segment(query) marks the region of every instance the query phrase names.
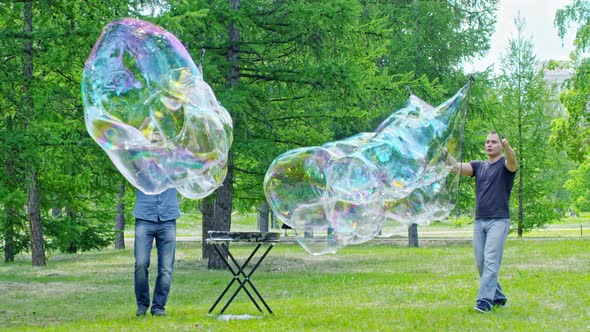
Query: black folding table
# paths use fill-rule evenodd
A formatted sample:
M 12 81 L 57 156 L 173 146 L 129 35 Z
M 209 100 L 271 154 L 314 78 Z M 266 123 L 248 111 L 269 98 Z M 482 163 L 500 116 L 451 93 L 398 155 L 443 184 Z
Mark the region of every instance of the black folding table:
M 241 290 L 245 292 L 256 307 L 260 312 L 264 312 L 256 299 L 248 288 L 252 290 L 256 296 L 263 304 L 270 314 L 274 314 L 271 309 L 255 287 L 252 281 L 252 276 L 256 270 L 268 254 L 280 237 L 280 233 L 258 232 L 233 232 L 209 231 L 207 241 L 207 243 L 212 245 L 215 250 L 219 255 L 233 276 L 231 280 L 211 307 L 208 312 L 211 313 L 233 285 L 236 281 L 239 285 L 220 312 L 222 315 Z M 255 247 L 243 264 L 239 264 L 232 254 L 229 249 L 228 242 L 239 242 L 256 243 Z M 248 272 L 245 271 L 249 264 L 263 244 L 268 244 L 267 248 L 254 264 Z M 226 254 L 229 259 L 226 259 Z

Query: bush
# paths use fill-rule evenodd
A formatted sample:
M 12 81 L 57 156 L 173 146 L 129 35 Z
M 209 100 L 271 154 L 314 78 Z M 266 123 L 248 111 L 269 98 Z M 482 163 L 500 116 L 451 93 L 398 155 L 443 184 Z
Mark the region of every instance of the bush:
M 65 217 L 49 217 L 44 220 L 43 226 L 47 250 L 57 250 L 64 253 L 72 253 L 88 251 L 94 249 L 102 249 L 113 243 L 116 232 L 112 229 L 112 225 L 102 222 L 85 219 Z

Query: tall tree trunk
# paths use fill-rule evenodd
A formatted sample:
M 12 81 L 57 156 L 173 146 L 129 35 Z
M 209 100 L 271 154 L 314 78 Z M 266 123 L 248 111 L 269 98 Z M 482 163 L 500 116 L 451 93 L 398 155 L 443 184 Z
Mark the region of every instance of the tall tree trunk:
M 518 197 L 518 213 L 517 234 L 520 239 L 523 234 L 524 223 L 523 206 L 523 175 L 525 171 L 526 165 L 524 164 L 523 147 L 523 139 L 522 116 L 523 111 L 522 108 L 522 96 L 519 94 L 523 91 L 520 85 L 520 77 L 518 89 L 519 93 L 518 98 L 518 110 L 517 123 L 519 139 L 518 146 L 519 146 L 518 153 L 519 170 L 518 172 L 519 176 Z
M 202 217 L 202 259 L 208 258 L 211 247 L 206 241 L 208 236 L 208 232 L 213 229 L 213 220 L 215 205 L 215 194 L 206 197 L 201 201 Z
M 261 232 L 268 232 L 269 230 L 269 207 L 268 203 L 265 201 L 260 204 L 260 205 L 257 210 L 257 222 L 258 230 Z
M 32 263 L 33 266 L 46 266 L 46 261 L 44 249 L 44 242 L 39 205 L 39 197 L 37 173 L 30 168 L 27 164 L 26 169 L 27 203 L 27 208 L 29 221 L 31 241 Z
M 414 55 L 414 79 L 416 79 L 420 76 L 421 66 L 420 61 L 421 63 L 420 57 L 422 53 L 421 51 L 422 45 L 415 40 L 413 40 L 415 50 Z M 408 245 L 411 247 L 418 247 L 418 233 L 417 224 L 413 223 L 408 229 Z M 416 17 L 420 14 L 419 5 L 419 0 L 413 0 L 413 7 Z M 414 36 L 419 36 L 418 32 L 421 28 L 418 20 L 414 20 Z
M 412 42 L 415 44 L 413 46 L 415 50 L 414 55 L 414 79 L 418 79 L 421 75 L 420 71 L 422 70 L 420 57 L 422 54 L 422 49 L 421 51 L 422 45 L 415 39 Z M 419 6 L 419 0 L 413 0 L 413 7 L 415 14 L 415 18 L 419 17 L 420 13 Z M 419 21 L 416 19 L 414 22 L 414 31 L 413 36 L 419 36 L 418 32 L 420 29 Z
M 419 247 L 418 232 L 417 228 L 417 224 L 413 223 L 408 229 L 408 243 L 409 247 Z
M 31 242 L 32 262 L 33 266 L 42 266 L 46 265 L 43 234 L 40 214 L 39 201 L 38 182 L 37 173 L 31 161 L 25 161 L 25 178 L 27 193 L 27 207 L 31 237 Z M 25 78 L 23 88 L 23 109 L 26 116 L 24 124 L 25 132 L 27 128 L 28 122 L 34 118 L 34 103 L 31 88 L 33 77 L 32 20 L 32 1 L 24 1 L 23 14 L 23 32 L 24 36 L 30 36 L 24 40 L 23 59 L 23 73 Z
M 75 209 L 71 209 L 68 205 L 68 207 L 66 207 L 66 217 L 70 220 L 77 224 L 80 222 L 77 219 L 77 212 Z M 78 245 L 75 241 L 71 241 L 68 246 L 66 252 L 71 254 L 75 254 L 78 250 Z
M 217 190 L 216 195 L 212 229 L 222 231 L 229 231 L 231 227 L 232 197 L 233 167 L 233 159 L 230 152 L 228 158 L 228 173 L 221 187 Z M 230 42 L 230 46 L 227 52 L 227 62 L 231 65 L 226 80 L 228 88 L 237 88 L 240 74 L 239 63 L 239 55 L 240 51 L 239 46 L 240 36 L 240 32 L 235 22 L 230 22 L 228 29 L 228 33 Z M 225 268 L 223 261 L 214 250 L 208 250 L 209 255 L 208 268 L 215 269 Z M 229 0 L 233 11 L 239 10 L 241 0 Z
M 14 226 L 14 211 L 9 211 L 8 208 L 5 214 L 6 219 L 3 225 L 4 249 L 4 261 L 8 263 L 9 262 L 14 262 L 15 253 L 14 250 L 15 233 Z
M 5 206 L 5 221 L 2 229 L 4 240 L 4 254 L 5 262 L 14 262 L 15 250 L 14 252 L 15 232 L 15 226 L 17 214 L 12 203 L 8 206 Z M 9 156 L 5 163 L 7 174 L 7 178 L 6 183 L 9 191 L 16 190 L 14 162 L 12 158 Z M 13 129 L 13 125 L 11 117 L 6 117 L 6 129 L 9 134 Z M 8 155 L 15 156 L 14 152 Z
M 124 233 L 125 223 L 125 216 L 124 214 L 125 206 L 124 202 L 125 188 L 126 187 L 123 181 L 119 186 L 119 191 L 117 195 L 116 215 L 115 222 L 115 233 L 116 231 L 114 242 L 115 249 L 125 249 Z
M 240 57 L 240 50 L 239 46 L 240 38 L 240 30 L 236 26 L 236 22 L 230 22 L 228 29 L 230 44 L 227 54 L 227 62 L 231 65 L 228 76 L 226 79 L 228 87 L 237 88 L 240 75 L 240 69 L 239 65 Z M 239 9 L 241 0 L 229 0 L 232 6 L 232 10 L 236 11 Z
M 17 219 L 16 211 L 10 207 L 5 209 L 5 221 L 2 229 L 4 240 L 4 262 L 14 262 L 15 252 L 14 248 L 15 236 L 15 223 Z
M 214 203 L 214 212 L 212 220 L 211 229 L 217 231 L 230 231 L 231 225 L 232 199 L 232 170 L 231 166 L 232 162 L 231 153 L 230 153 L 228 162 L 229 162 L 227 175 L 221 187 L 216 191 L 216 195 Z M 226 268 L 222 258 L 218 255 L 216 251 L 209 248 L 208 251 L 209 255 L 208 266 L 209 269 L 222 269 Z

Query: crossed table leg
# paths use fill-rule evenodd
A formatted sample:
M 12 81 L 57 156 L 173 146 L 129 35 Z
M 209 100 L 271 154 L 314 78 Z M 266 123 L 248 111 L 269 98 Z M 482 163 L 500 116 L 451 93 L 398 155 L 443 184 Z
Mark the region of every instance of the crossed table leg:
M 263 243 L 258 243 L 253 251 L 242 265 L 239 264 L 230 252 L 228 247 L 223 243 L 219 244 L 214 242 L 213 246 L 226 265 L 233 275 L 232 279 L 212 306 L 209 310 L 209 313 L 211 313 L 233 284 L 237 281 L 239 285 L 220 312 L 222 315 L 242 288 L 260 312 L 263 311 L 258 303 L 246 286 L 247 283 L 258 298 L 263 304 L 270 314 L 274 314 L 272 311 L 251 281 L 252 276 L 258 267 L 273 247 L 271 242 L 268 247 L 252 268 L 248 274 L 244 270 L 260 248 Z M 230 258 L 231 262 L 226 259 L 224 253 Z

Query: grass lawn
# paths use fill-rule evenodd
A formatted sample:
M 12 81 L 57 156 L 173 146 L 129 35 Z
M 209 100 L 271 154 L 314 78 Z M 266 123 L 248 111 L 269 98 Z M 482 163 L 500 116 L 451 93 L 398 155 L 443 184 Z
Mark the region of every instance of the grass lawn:
M 473 311 L 478 282 L 470 245 L 465 244 L 414 248 L 380 244 L 376 241 L 344 248 L 335 255 L 311 256 L 295 243 L 280 243 L 271 252 L 252 279 L 273 310 L 275 315 L 259 313 L 244 293 L 240 294 L 225 313 L 234 317 L 255 316 L 251 319 L 221 320 L 228 317 L 206 312 L 231 278 L 228 271 L 208 270 L 198 242 L 179 242 L 173 284 L 165 317 L 136 317 L 133 289 L 133 249 L 117 250 L 110 249 L 82 254 L 51 256 L 46 267 L 33 268 L 28 257 L 21 257 L 13 264 L 0 263 L 0 330 L 23 331 L 329 331 L 590 331 L 590 241 L 587 237 L 575 239 L 508 239 L 501 274 L 502 285 L 509 298 L 508 307 L 495 309 L 490 314 L 480 314 Z M 250 247 L 231 245 L 237 257 L 244 257 L 249 253 Z

